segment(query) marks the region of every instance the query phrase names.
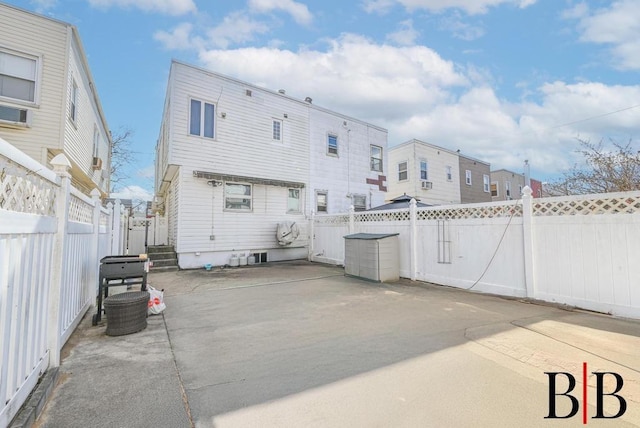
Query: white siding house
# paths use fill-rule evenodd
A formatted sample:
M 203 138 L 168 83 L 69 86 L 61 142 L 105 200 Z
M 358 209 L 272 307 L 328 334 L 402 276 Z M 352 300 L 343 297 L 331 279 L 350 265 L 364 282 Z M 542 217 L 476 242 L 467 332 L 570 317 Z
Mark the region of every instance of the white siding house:
M 348 208 L 349 202 L 344 200 L 349 191 L 360 193 L 376 200 L 384 200 L 379 190 L 371 191 L 366 178 L 378 176 L 369 169 L 369 144 L 377 144 L 386 152 L 386 130 L 313 106 L 310 99 L 300 100 L 288 96 L 282 91 L 272 91 L 200 68 L 172 61 L 156 157 L 156 208 L 168 217 L 170 243 L 175 246 L 180 268 L 198 268 L 206 264 L 227 265 L 232 255 L 256 255 L 256 261 L 271 261 L 306 258 L 308 254 L 308 217 L 316 207 L 318 190 L 328 196 L 324 202 L 329 211 Z M 279 245 L 276 236 L 277 224 L 296 223 L 300 235 L 288 246 Z M 327 156 L 327 135 L 337 136 L 338 155 Z M 351 145 L 343 145 L 344 133 L 350 133 Z M 342 128 L 345 121 L 351 128 L 350 132 Z
M 106 196 L 109 190 L 110 150 L 111 136 L 101 106 L 77 29 L 72 25 L 36 14 L 5 4 L 0 4 L 0 21 L 3 27 L 0 36 L 0 136 L 37 161 L 46 165 L 56 154 L 63 153 L 71 160 L 72 183 L 87 194 L 96 187 Z
M 389 171 L 388 178 L 389 184 L 388 195 L 390 199 L 406 194 L 417 198 L 423 203 L 433 205 L 461 203 L 458 153 L 415 139 L 393 147 L 389 151 Z

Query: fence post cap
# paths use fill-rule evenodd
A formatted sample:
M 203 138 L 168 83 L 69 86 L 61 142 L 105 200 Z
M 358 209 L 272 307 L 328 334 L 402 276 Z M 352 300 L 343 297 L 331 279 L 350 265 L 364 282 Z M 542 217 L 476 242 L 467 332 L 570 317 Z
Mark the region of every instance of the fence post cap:
M 53 158 L 50 163 L 53 167 L 54 172 L 58 174 L 67 173 L 72 166 L 68 158 L 62 153 L 60 153 Z
M 95 188 L 90 192 L 90 196 L 94 199 L 99 199 L 101 195 L 101 192 L 96 188 Z
M 523 195 L 530 197 L 532 196 L 532 190 L 529 186 L 525 186 L 522 190 Z

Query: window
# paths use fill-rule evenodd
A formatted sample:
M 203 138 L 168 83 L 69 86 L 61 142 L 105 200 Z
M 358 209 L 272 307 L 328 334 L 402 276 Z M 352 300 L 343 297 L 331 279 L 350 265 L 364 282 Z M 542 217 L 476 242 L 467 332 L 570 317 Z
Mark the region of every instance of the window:
M 287 212 L 290 213 L 300 213 L 300 189 L 288 189 Z
M 472 185 L 472 177 L 471 172 L 470 170 L 466 170 L 465 173 L 465 181 L 467 185 Z
M 338 137 L 334 135 L 329 134 L 328 137 L 328 149 L 327 147 L 328 154 L 337 155 L 338 155 Z
M 518 197 L 521 197 L 523 193 L 522 194 L 523 186 L 521 185 L 519 185 L 519 190 Z
M 511 183 L 508 181 L 506 181 L 505 184 L 505 195 L 507 199 L 511 199 Z
M 282 126 L 282 122 L 283 121 L 274 119 L 273 122 L 273 127 L 272 132 L 273 140 L 281 141 L 282 136 L 281 135 Z
M 383 172 L 383 165 L 382 148 L 378 146 L 372 145 L 370 147 L 370 157 L 371 169 L 372 171 Z
M 212 104 L 197 100 L 191 98 L 190 109 L 190 135 L 202 136 L 208 138 L 214 138 L 215 110 L 215 106 Z
M 70 119 L 74 122 L 76 121 L 77 113 L 77 101 L 78 88 L 76 83 L 73 79 L 71 92 L 70 107 Z
M 355 211 L 362 211 L 366 210 L 367 206 L 366 205 L 366 195 L 357 194 L 353 194 L 355 195 L 352 195 L 352 202 Z
M 326 213 L 328 212 L 327 207 L 327 192 L 325 191 L 319 191 L 317 192 L 316 193 L 316 212 L 319 213 Z
M 491 196 L 493 197 L 497 197 L 499 196 L 498 183 L 496 182 L 492 182 L 491 185 L 490 190 L 491 188 Z
M 247 184 L 229 183 L 225 183 L 225 209 L 247 211 L 251 211 L 252 207 L 252 186 Z
M 452 181 L 452 167 L 450 166 L 446 166 L 446 177 L 447 181 Z
M 490 179 L 489 175 L 484 174 L 483 177 L 483 191 L 489 193 L 490 191 Z
M 398 181 L 404 181 L 408 179 L 408 172 L 407 163 L 405 160 L 404 162 L 400 162 L 398 165 Z
M 93 157 L 95 158 L 99 157 L 99 147 L 100 135 L 98 129 L 94 125 L 94 130 L 93 149 Z
M 36 98 L 37 61 L 37 59 L 11 54 L 0 50 L 0 96 L 13 99 L 35 103 Z
M 420 163 L 420 179 L 425 181 L 428 180 L 428 168 L 427 161 L 425 160 L 421 160 Z

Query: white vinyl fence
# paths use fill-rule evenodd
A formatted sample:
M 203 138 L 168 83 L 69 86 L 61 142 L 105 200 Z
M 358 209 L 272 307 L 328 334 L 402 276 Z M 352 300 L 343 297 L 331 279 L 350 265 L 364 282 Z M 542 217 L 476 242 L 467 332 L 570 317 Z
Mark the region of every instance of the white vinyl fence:
M 634 192 L 532 199 L 530 189 L 525 188 L 523 198 L 513 201 L 420 208 L 413 203 L 408 209 L 314 216 L 311 222 L 310 260 L 338 264 L 344 264 L 344 235 L 351 233 L 399 233 L 400 255 L 400 276 L 407 278 L 478 291 L 510 296 L 525 297 L 575 306 L 591 310 L 640 319 L 640 192 Z
M 64 155 L 58 155 L 51 162 L 55 171 L 49 170 L 0 138 L 0 426 L 7 426 L 22 405 L 42 374 L 50 367 L 57 367 L 60 362 L 60 351 L 97 295 L 99 260 L 106 255 L 121 254 L 120 231 L 120 205 L 106 209 L 101 206 L 98 191 L 94 190 L 90 199 L 71 186 L 68 171 L 71 165 Z

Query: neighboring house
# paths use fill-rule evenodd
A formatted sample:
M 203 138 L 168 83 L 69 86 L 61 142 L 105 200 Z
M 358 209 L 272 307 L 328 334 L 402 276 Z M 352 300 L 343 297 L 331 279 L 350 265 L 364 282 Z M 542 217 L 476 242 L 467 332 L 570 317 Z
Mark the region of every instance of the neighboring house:
M 525 175 L 522 173 L 517 173 L 505 169 L 501 169 L 491 172 L 491 193 L 493 201 L 502 201 L 516 199 L 520 199 L 522 195 L 522 190 L 525 186 Z M 542 197 L 542 183 L 539 181 L 534 179 L 530 179 L 530 186 L 532 190 L 532 195 L 534 198 L 538 198 Z
M 106 196 L 109 190 L 110 152 L 110 134 L 77 29 L 73 25 L 26 11 L 6 4 L 0 4 L 0 20 L 2 27 L 0 34 L 0 136 L 45 166 L 57 154 L 64 153 L 71 162 L 72 184 L 87 194 L 96 187 Z
M 416 199 L 416 207 L 428 207 L 432 205 L 422 203 L 419 199 L 409 195 L 404 194 L 398 197 L 391 199 L 389 203 L 374 207 L 368 210 L 371 211 L 379 211 L 410 208 L 410 204 L 412 199 Z
M 459 168 L 458 153 L 419 140 L 413 139 L 389 149 L 388 195 L 393 199 L 404 194 L 413 195 L 428 205 L 457 204 L 461 202 L 460 188 L 461 188 Z
M 475 203 L 490 202 L 492 201 L 490 190 L 491 179 L 490 164 L 486 162 L 460 154 L 459 155 L 460 191 L 461 203 Z
M 232 255 L 254 255 L 256 262 L 306 258 L 308 254 L 308 219 L 312 211 L 320 214 L 346 212 L 352 203 L 360 210 L 383 203 L 385 197 L 387 130 L 313 105 L 311 98 L 301 100 L 286 95 L 284 90 L 272 91 L 200 68 L 172 61 L 156 157 L 156 209 L 167 215 L 170 243 L 175 246 L 181 268 L 197 268 L 206 264 L 227 265 Z M 287 223 L 300 235 L 289 245 L 280 245 L 276 237 L 277 226 Z

